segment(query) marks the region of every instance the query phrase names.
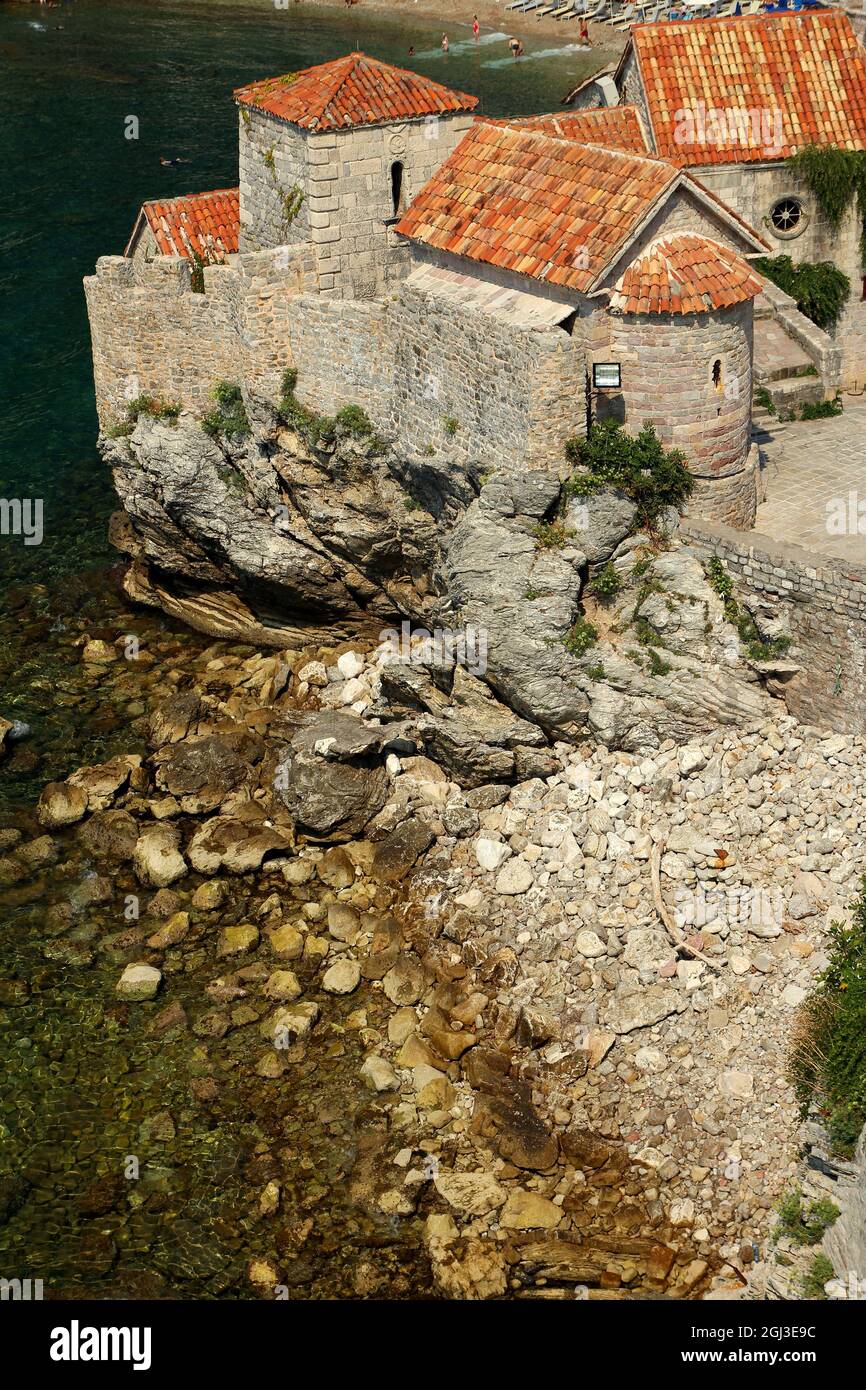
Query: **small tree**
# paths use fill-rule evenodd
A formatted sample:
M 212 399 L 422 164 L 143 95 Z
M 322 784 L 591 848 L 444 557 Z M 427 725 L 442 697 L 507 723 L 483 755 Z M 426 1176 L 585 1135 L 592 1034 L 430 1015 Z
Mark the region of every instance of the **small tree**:
M 695 484 L 684 457 L 680 450 L 665 451 L 651 423 L 646 421 L 637 437 L 629 435 L 618 421 L 605 421 L 592 425 L 586 438 L 570 440 L 565 446 L 566 458 L 582 470 L 573 475 L 565 487 L 566 496 L 588 496 L 604 488 L 616 488 L 636 503 L 638 525 L 649 530 L 654 529 L 662 512 L 671 506 L 681 511 Z

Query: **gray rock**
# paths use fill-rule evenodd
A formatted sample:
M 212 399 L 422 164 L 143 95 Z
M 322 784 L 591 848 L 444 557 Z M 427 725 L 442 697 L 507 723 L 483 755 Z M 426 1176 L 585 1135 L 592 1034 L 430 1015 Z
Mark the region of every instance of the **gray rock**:
M 635 504 L 624 494 L 613 488 L 605 488 L 584 498 L 572 498 L 565 511 L 565 526 L 575 533 L 575 543 L 584 554 L 589 562 L 595 564 L 609 559 L 620 543 L 635 527 L 637 511 Z

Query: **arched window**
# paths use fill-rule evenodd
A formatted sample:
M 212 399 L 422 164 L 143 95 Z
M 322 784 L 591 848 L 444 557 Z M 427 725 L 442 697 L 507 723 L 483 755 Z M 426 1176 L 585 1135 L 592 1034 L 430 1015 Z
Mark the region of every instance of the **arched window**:
M 713 364 L 712 369 L 712 380 L 714 387 L 718 390 L 722 390 L 722 364 L 720 359 L 716 359 Z
M 404 183 L 404 164 L 400 161 L 394 161 L 391 165 L 391 190 L 392 212 L 395 217 L 405 210 Z

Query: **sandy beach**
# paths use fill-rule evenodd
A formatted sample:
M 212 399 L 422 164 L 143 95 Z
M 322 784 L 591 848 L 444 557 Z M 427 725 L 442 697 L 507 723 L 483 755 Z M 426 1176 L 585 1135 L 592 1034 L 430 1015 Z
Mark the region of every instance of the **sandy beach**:
M 477 14 L 482 32 L 503 31 L 522 39 L 524 44 L 537 38 L 556 39 L 563 44 L 576 44 L 578 37 L 578 21 L 557 21 L 551 16 L 539 18 L 532 12 L 525 14 L 512 12 L 506 8 L 507 0 L 478 0 L 474 5 L 463 0 L 377 0 L 358 0 L 363 11 L 391 16 L 402 15 L 418 18 L 430 16 L 432 36 L 438 41 L 444 31 L 452 42 L 466 37 L 466 31 L 471 31 L 473 16 Z M 589 24 L 592 46 L 598 53 L 600 67 L 619 54 L 625 46 L 626 36 L 605 25 Z M 346 9 L 345 0 L 295 0 L 299 4 L 329 8 Z

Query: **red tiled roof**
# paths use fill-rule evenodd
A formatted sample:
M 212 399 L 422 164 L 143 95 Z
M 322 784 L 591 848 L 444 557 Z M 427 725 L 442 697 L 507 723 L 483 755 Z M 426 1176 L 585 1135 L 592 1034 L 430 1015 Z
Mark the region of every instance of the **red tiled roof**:
M 191 258 L 196 255 L 206 263 L 212 263 L 238 251 L 239 231 L 239 188 L 233 188 L 183 196 L 168 200 L 151 201 L 144 204 L 127 250 L 129 254 L 142 218 L 145 218 L 155 237 L 161 254 Z
M 670 164 L 509 126 L 477 122 L 415 198 L 395 230 L 427 245 L 558 285 L 583 291 L 593 285 L 615 254 L 680 175 Z
M 657 240 L 629 265 L 614 287 L 610 302 L 611 308 L 626 313 L 663 313 L 684 314 L 705 312 L 739 303 L 755 297 L 763 288 L 763 281 L 739 255 L 716 241 L 694 233 L 675 233 Z
M 866 149 L 866 57 L 846 15 L 836 10 L 634 25 L 630 34 L 647 98 L 648 113 L 659 154 L 682 166 L 783 159 L 807 144 L 834 145 L 850 149 Z M 702 102 L 705 124 L 704 134 L 683 124 L 683 111 L 697 118 Z M 756 113 L 756 119 L 737 121 L 736 113 Z
M 452 90 L 425 77 L 355 52 L 340 59 L 280 77 L 261 80 L 236 90 L 234 96 L 238 102 L 269 113 L 307 130 L 329 130 L 473 110 L 479 101 L 477 97 Z
M 623 106 L 546 114 L 489 122 L 541 132 L 556 137 L 642 155 L 647 155 L 647 146 L 636 108 Z

